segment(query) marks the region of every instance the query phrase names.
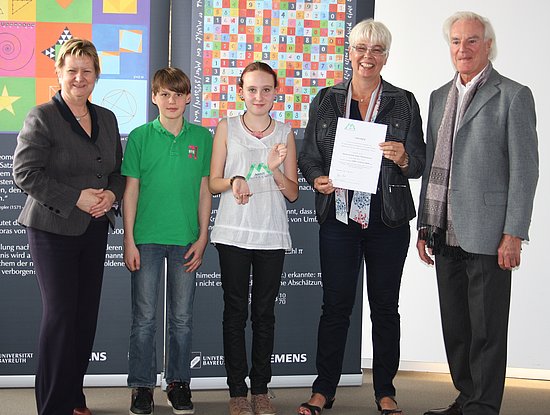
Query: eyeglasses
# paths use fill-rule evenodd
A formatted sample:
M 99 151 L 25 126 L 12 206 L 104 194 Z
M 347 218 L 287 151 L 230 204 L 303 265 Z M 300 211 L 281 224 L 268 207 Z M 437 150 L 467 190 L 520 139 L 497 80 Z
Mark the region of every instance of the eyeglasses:
M 385 54 L 386 54 L 386 49 L 380 46 L 377 45 L 373 46 L 359 45 L 357 46 L 352 46 L 352 47 L 357 53 L 365 55 L 368 51 L 369 52 L 374 56 L 381 56 Z

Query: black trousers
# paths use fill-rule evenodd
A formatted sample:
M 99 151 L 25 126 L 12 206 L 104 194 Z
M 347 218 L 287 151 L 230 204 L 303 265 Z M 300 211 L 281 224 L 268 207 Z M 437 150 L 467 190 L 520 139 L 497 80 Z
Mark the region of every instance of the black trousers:
M 379 214 L 380 210 L 371 206 L 371 219 L 368 228 L 363 230 L 360 225 L 349 219 L 348 225 L 342 223 L 330 216 L 320 227 L 319 239 L 323 290 L 323 300 L 322 313 L 319 324 L 316 363 L 318 374 L 312 388 L 313 393 L 320 393 L 329 398 L 334 397 L 341 374 L 348 330 L 356 294 L 357 280 L 360 276 L 361 264 L 365 262 L 367 274 L 367 290 L 372 323 L 373 359 L 373 381 L 375 397 L 395 396 L 393 381 L 398 369 L 400 353 L 400 316 L 398 312 L 399 295 L 402 272 L 408 249 L 410 237 L 409 223 L 396 228 L 387 227 L 381 220 Z
M 83 392 L 83 379 L 87 369 L 95 335 L 102 283 L 108 228 L 108 221 L 98 221 L 92 220 L 85 233 L 79 236 L 64 236 L 31 228 L 27 229 L 30 249 L 42 297 L 43 311 L 39 337 L 38 362 L 35 385 L 36 402 L 39 415 L 72 415 L 74 407 L 86 407 L 86 401 Z
M 507 340 L 511 287 L 511 271 L 502 270 L 498 265 L 497 256 L 475 255 L 470 259 L 457 259 L 442 255 L 436 255 L 436 266 L 441 314 L 446 353 L 453 382 L 459 394 L 456 400 L 463 408 L 463 415 L 497 415 L 500 409 L 504 388 L 507 351 Z
M 275 318 L 274 310 L 275 302 L 279 289 L 285 253 L 284 249 L 276 250 L 250 250 L 222 244 L 215 244 L 219 254 L 224 303 L 223 320 L 223 335 L 224 357 L 230 396 L 234 397 L 247 396 L 248 390 L 245 380 L 249 375 L 252 394 L 265 394 L 268 390 L 267 386 L 271 379 L 271 356 L 273 351 Z M 252 267 L 252 285 L 250 299 L 251 308 L 252 338 L 251 368 L 248 374 L 245 334 L 245 329 L 248 317 L 249 294 L 251 269 Z

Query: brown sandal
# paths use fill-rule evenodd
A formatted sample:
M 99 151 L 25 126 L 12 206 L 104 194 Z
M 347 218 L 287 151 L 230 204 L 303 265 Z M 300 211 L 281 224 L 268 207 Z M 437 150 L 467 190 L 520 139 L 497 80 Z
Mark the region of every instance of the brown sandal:
M 402 413 L 402 410 L 397 408 L 393 409 L 382 409 L 380 402 L 383 398 L 387 398 L 383 397 L 379 399 L 375 399 L 375 402 L 377 406 L 378 411 L 380 411 L 381 415 L 385 415 L 400 414 Z M 386 397 L 390 399 L 396 404 L 397 407 L 397 402 L 394 397 L 390 396 Z

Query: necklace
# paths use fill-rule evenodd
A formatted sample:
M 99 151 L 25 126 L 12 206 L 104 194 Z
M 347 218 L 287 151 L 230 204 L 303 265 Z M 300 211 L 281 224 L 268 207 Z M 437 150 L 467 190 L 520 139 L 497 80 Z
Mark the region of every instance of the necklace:
M 245 128 L 254 136 L 259 139 L 263 138 L 264 134 L 270 127 L 273 121 L 271 116 L 269 114 L 269 122 L 266 128 L 261 131 L 255 131 L 249 128 L 246 123 L 245 120 L 244 115 L 245 117 L 246 111 L 242 116 L 242 122 Z
M 76 120 L 79 122 L 81 121 L 81 119 L 87 116 L 89 112 L 87 108 L 86 111 L 83 115 L 79 116 L 75 115 Z
M 376 87 L 371 93 L 366 96 L 362 97 L 362 98 L 358 96 L 359 94 L 354 92 L 353 94 L 353 98 L 355 98 L 360 103 L 364 103 L 373 97 L 375 90 L 378 95 L 381 82 Z
M 362 98 L 355 99 L 358 101 L 358 102 L 362 104 L 366 102 L 371 98 L 373 97 L 369 95 L 369 96 Z

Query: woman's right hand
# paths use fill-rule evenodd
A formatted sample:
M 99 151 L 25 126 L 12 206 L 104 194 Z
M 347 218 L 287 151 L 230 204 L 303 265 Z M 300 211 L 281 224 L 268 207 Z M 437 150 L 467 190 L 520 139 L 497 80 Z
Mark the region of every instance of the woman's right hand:
M 86 213 L 90 214 L 92 207 L 98 204 L 101 200 L 100 194 L 102 193 L 103 189 L 86 188 L 82 190 L 76 205 L 78 208 Z
M 329 194 L 334 193 L 335 189 L 331 181 L 328 176 L 320 176 L 314 179 L 314 189 L 320 193 L 325 194 Z

